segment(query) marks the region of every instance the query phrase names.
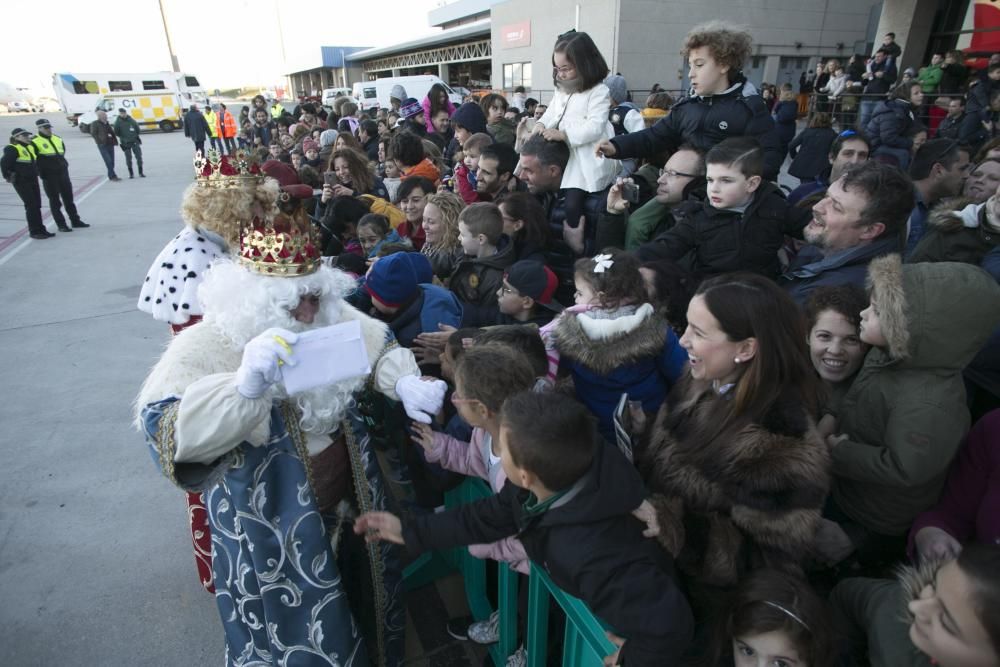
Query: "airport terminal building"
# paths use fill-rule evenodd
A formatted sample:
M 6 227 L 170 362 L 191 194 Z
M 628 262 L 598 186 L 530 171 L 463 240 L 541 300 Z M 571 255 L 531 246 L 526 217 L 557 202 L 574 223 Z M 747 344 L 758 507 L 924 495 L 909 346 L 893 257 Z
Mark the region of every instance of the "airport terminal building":
M 754 53 L 744 72 L 753 83 L 797 84 L 801 73 L 814 67 L 819 59 L 837 58 L 845 62 L 853 53 L 871 53 L 886 31 L 894 31 L 904 52 L 898 67 L 921 66 L 933 49 L 976 46 L 976 39 L 1000 39 L 996 26 L 984 26 L 978 17 L 989 0 L 743 0 L 734 3 L 729 0 L 458 0 L 428 12 L 428 24 L 441 30 L 436 34 L 387 48 L 322 47 L 328 57 L 311 69 L 289 74 L 294 92 L 300 95 L 326 86 L 315 86 L 316 81 L 332 81 L 334 86 L 389 76 L 436 74 L 453 86 L 510 91 L 522 84 L 534 97 L 545 100 L 552 94 L 551 50 L 558 35 L 572 28 L 591 33 L 613 72 L 624 74 L 632 91 L 647 91 L 656 83 L 666 90 L 687 90 L 686 67 L 679 53 L 685 35 L 694 24 L 721 18 L 749 28 L 754 38 Z

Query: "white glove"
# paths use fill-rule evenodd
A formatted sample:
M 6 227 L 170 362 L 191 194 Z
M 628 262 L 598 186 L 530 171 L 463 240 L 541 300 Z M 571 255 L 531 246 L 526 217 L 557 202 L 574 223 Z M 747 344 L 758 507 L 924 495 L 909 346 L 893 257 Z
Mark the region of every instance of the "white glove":
M 447 388 L 446 382 L 439 380 L 424 380 L 414 374 L 399 379 L 395 386 L 395 392 L 399 396 L 407 415 L 415 421 L 426 424 L 431 424 L 431 415 L 437 414 L 442 406 Z
M 295 365 L 290 346 L 298 341 L 298 334 L 279 328 L 271 328 L 249 341 L 244 348 L 241 365 L 236 373 L 235 384 L 238 392 L 247 399 L 255 399 L 261 397 L 271 385 L 281 379 L 280 363 Z

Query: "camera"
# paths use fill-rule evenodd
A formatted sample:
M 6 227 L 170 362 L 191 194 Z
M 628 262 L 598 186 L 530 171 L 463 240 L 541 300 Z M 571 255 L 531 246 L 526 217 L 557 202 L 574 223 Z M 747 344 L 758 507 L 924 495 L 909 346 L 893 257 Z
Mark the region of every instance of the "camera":
M 627 202 L 631 204 L 635 204 L 639 202 L 640 195 L 639 192 L 639 186 L 633 183 L 623 183 L 621 186 L 621 190 L 622 198 Z

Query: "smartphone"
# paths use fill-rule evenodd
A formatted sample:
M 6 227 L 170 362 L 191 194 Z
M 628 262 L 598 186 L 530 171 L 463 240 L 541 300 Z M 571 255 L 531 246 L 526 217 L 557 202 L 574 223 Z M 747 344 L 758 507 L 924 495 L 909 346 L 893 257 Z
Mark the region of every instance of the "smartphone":
M 624 200 L 629 203 L 634 204 L 639 203 L 639 186 L 633 183 L 623 183 L 621 186 L 621 193 Z
M 337 183 L 336 176 L 335 172 L 329 171 L 324 172 L 324 184 L 332 186 Z

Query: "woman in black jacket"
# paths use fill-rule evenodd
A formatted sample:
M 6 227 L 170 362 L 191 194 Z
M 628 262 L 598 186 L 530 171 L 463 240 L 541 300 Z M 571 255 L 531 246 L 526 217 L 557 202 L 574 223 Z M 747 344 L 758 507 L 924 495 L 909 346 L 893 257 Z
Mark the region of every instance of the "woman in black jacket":
M 776 180 L 784 159 L 784 152 L 768 108 L 752 84 L 748 83 L 741 69 L 752 53 L 752 41 L 749 33 L 735 27 L 721 26 L 716 22 L 695 27 L 686 37 L 683 53 L 689 64 L 690 93 L 672 107 L 671 113 L 646 130 L 618 136 L 601 142 L 597 149 L 597 154 L 621 160 L 631 158 L 648 158 L 664 152 L 673 152 L 682 144 L 690 144 L 706 152 L 724 139 L 742 136 L 754 137 L 760 142 L 765 154 L 764 177 L 768 180 Z
M 866 128 L 866 132 L 871 143 L 873 157 L 882 156 L 893 159 L 901 170 L 906 171 L 909 165 L 913 141 L 912 137 L 918 124 L 913 110 L 921 108 L 923 101 L 922 85 L 917 81 L 912 80 L 895 87 L 889 100 L 878 104 Z
M 833 143 L 837 137 L 837 133 L 833 130 L 830 115 L 826 113 L 819 112 L 814 114 L 807 128 L 797 135 L 789 145 L 788 153 L 792 160 L 788 173 L 803 182 L 811 181 L 829 168 L 829 154 Z

